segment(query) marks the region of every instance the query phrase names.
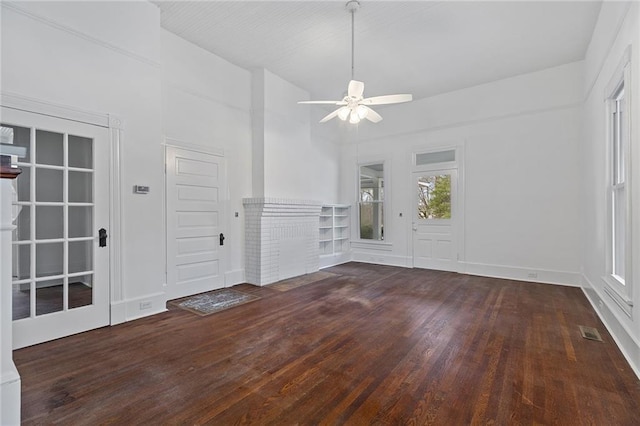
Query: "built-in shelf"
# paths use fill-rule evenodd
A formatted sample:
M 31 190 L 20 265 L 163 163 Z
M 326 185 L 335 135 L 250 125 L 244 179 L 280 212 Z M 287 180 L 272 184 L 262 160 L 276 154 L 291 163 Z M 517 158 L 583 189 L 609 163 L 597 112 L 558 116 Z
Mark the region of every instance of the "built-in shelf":
M 319 225 L 319 247 L 321 262 L 321 267 L 341 263 L 347 260 L 349 249 L 350 251 L 349 216 L 350 207 L 347 205 L 323 205 L 321 211 Z

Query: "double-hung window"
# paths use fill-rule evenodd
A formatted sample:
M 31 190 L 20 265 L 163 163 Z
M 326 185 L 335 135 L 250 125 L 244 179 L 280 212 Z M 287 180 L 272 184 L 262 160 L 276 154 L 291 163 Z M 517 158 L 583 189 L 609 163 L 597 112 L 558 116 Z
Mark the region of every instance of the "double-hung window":
M 361 165 L 359 168 L 359 238 L 365 240 L 384 240 L 384 163 Z
M 605 290 L 623 311 L 630 315 L 632 303 L 631 298 L 630 268 L 631 248 L 630 224 L 629 157 L 631 141 L 629 92 L 630 88 L 630 56 L 628 48 L 623 59 L 607 88 L 606 98 L 607 106 L 607 145 L 608 149 L 607 186 L 607 221 L 606 274 L 604 278 L 606 283 Z

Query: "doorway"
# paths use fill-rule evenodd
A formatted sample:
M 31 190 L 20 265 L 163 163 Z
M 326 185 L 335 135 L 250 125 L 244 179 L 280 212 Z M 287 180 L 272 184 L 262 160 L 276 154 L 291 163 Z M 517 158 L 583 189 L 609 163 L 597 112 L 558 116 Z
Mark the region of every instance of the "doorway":
M 109 220 L 109 142 L 107 129 L 74 121 L 2 107 L 2 126 L 13 130 L 14 144 L 27 147 L 27 157 L 18 161 L 23 173 L 14 180 L 15 204 L 18 209 L 12 240 L 12 277 L 13 345 L 15 349 L 104 326 L 109 324 L 109 251 L 105 244 L 101 244 L 100 234 L 107 235 Z
M 225 186 L 224 156 L 167 145 L 166 150 L 166 210 L 167 232 L 167 299 L 174 299 L 224 287 L 224 236 L 222 230 L 224 215 L 223 197 Z

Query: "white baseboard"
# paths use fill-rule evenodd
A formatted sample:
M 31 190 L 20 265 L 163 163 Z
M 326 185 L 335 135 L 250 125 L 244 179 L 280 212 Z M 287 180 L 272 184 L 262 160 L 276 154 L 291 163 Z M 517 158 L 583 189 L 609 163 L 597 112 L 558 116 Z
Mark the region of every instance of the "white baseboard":
M 121 323 L 149 316 L 166 311 L 166 293 L 161 292 L 117 302 L 111 303 L 111 325 L 115 325 Z
M 609 300 L 608 295 L 599 294 L 600 292 L 585 275 L 582 275 L 582 289 L 586 297 L 609 332 L 633 371 L 640 380 L 640 342 L 617 316 L 614 309 L 611 309 Z
M 245 277 L 245 269 L 238 269 L 226 272 L 225 273 L 225 287 L 230 287 L 235 285 L 244 283 L 246 282 Z
M 384 254 L 382 251 L 377 253 L 353 251 L 352 253 L 351 260 L 358 262 L 376 264 L 391 266 L 405 267 L 412 268 L 412 257 Z
M 0 382 L 0 424 L 10 426 L 20 426 L 21 402 L 21 379 L 14 365 L 13 369 L 16 371 L 3 372 Z
M 344 252 L 337 254 L 320 256 L 319 263 L 319 269 L 322 269 L 341 264 L 346 263 L 352 260 L 351 252 Z
M 459 262 L 460 268 L 459 273 L 489 277 L 548 284 L 556 284 L 576 287 L 580 287 L 580 273 L 576 272 L 557 271 L 497 265 L 468 262 Z

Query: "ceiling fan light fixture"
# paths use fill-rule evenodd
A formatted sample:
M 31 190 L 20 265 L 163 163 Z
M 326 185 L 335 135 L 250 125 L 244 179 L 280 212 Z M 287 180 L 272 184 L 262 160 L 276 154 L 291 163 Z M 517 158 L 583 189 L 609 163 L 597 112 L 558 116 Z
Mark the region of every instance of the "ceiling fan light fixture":
M 348 118 L 350 124 L 357 124 L 365 118 L 373 123 L 379 123 L 383 118 L 374 110 L 368 107 L 372 105 L 378 105 L 402 103 L 411 101 L 413 97 L 409 94 L 391 95 L 376 96 L 368 98 L 364 98 L 364 83 L 354 79 L 355 45 L 355 12 L 360 8 L 360 2 L 357 0 L 351 0 L 346 3 L 346 9 L 351 15 L 351 79 L 348 85 L 347 95 L 342 100 L 336 101 L 299 101 L 300 104 L 327 104 L 339 106 L 341 107 L 333 111 L 320 120 L 320 123 L 324 123 L 336 117 L 345 122 Z
M 368 113 L 368 108 L 362 105 L 358 105 L 357 109 L 356 107 L 356 112 L 358 116 L 360 119 L 364 119 L 367 117 Z

